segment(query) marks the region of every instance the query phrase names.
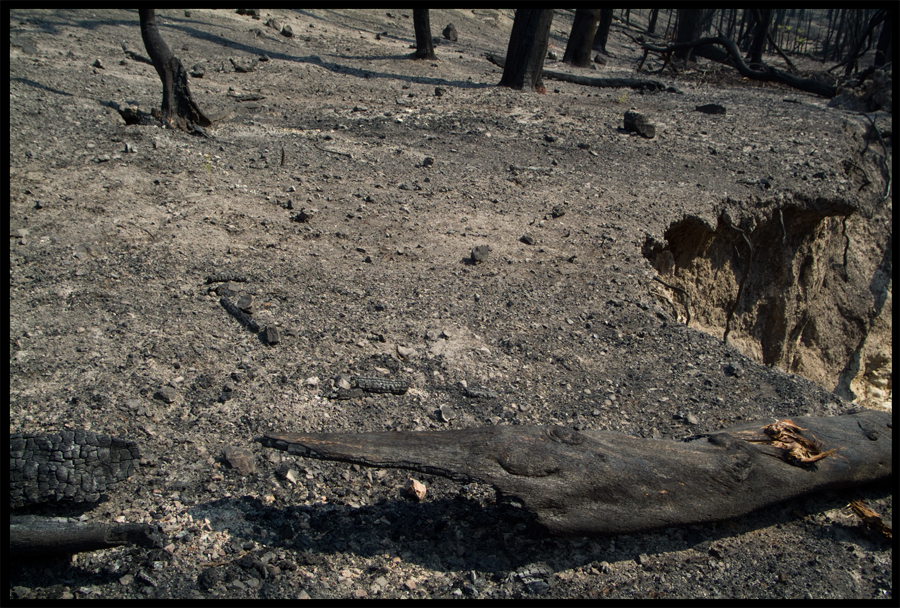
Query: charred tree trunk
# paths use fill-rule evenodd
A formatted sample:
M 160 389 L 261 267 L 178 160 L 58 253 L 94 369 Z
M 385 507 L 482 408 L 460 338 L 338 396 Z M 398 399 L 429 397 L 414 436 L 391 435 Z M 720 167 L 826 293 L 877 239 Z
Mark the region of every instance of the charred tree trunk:
M 163 85 L 163 98 L 160 111 L 162 120 L 183 131 L 194 131 L 198 126 L 203 128 L 212 126 L 212 121 L 203 113 L 192 99 L 188 84 L 186 72 L 180 60 L 174 56 L 159 33 L 155 15 L 155 9 L 139 9 L 142 37 L 144 44 Z
M 678 9 L 678 20 L 676 28 L 676 44 L 684 44 L 699 39 L 701 34 L 705 11 L 707 9 Z M 693 59 L 693 47 L 689 48 L 682 48 L 674 52 L 676 57 L 683 60 L 689 60 Z
M 875 67 L 880 67 L 884 66 L 892 55 L 892 39 L 893 9 L 888 9 L 876 48 L 876 52 L 874 60 Z
M 578 67 L 586 68 L 590 66 L 593 38 L 597 28 L 600 15 L 600 9 L 576 9 L 573 25 L 566 48 L 563 61 Z
M 751 67 L 755 68 L 762 64 L 762 57 L 772 17 L 773 9 L 753 9 L 753 13 L 755 21 L 753 35 L 750 46 L 750 51 L 748 57 L 748 62 Z
M 593 49 L 598 50 L 605 54 L 608 54 L 606 46 L 613 15 L 613 9 L 601 9 L 599 23 L 592 45 Z
M 503 76 L 497 86 L 504 86 L 519 90 L 543 92 L 542 71 L 549 43 L 549 35 L 553 17 L 553 9 L 518 9 L 516 14 L 509 42 Z
M 657 24 L 659 9 L 655 8 L 650 11 L 647 33 L 652 35 L 655 34 L 655 29 Z
M 414 28 L 416 40 L 416 50 L 414 56 L 417 59 L 426 59 L 433 60 L 437 58 L 434 52 L 430 26 L 429 9 L 413 9 Z

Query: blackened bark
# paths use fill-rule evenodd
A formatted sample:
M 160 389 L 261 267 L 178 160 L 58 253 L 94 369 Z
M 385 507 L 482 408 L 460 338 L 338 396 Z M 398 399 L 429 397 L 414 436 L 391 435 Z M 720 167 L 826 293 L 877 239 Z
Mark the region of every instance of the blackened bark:
M 413 9 L 414 28 L 416 40 L 416 50 L 414 56 L 417 59 L 427 59 L 432 60 L 437 58 L 434 52 L 430 26 L 429 9 Z
M 593 39 L 600 16 L 600 9 L 576 9 L 573 25 L 566 48 L 563 61 L 578 67 L 590 67 L 591 54 Z
M 875 67 L 880 67 L 885 65 L 891 56 L 892 46 L 893 10 L 888 9 L 876 48 L 876 52 L 874 60 Z
M 199 108 L 193 100 L 189 89 L 186 72 L 180 60 L 174 56 L 159 33 L 155 15 L 155 9 L 139 9 L 142 37 L 144 44 L 163 85 L 163 98 L 161 106 L 161 118 L 178 129 L 190 132 L 197 127 L 211 127 L 212 122 Z
M 127 545 L 135 545 L 147 547 L 159 547 L 153 536 L 153 528 L 146 524 L 110 524 L 60 520 L 35 516 L 10 516 L 10 538 L 9 542 L 10 554 L 14 559 L 23 556 L 40 556 L 64 554 L 98 550 Z
M 762 9 L 753 9 L 754 23 L 753 33 L 748 58 L 748 63 L 754 68 L 762 64 L 762 56 L 772 18 L 773 9 L 768 8 Z
M 446 477 L 462 483 L 477 481 L 493 485 L 501 495 L 514 497 L 552 533 L 562 535 L 614 535 L 728 519 L 805 494 L 892 479 L 892 434 L 890 413 L 866 409 L 856 414 L 827 418 L 801 417 L 779 422 L 792 425 L 789 439 L 815 448 L 816 453 L 795 453 L 767 420 L 726 428 L 687 442 L 645 439 L 607 431 L 574 431 L 565 427 L 497 426 L 438 432 L 272 434 L 256 439 L 265 446 L 308 458 L 354 463 L 378 468 L 402 468 Z
M 549 34 L 553 16 L 553 9 L 518 9 L 515 18 L 509 42 L 504 73 L 498 86 L 504 86 L 519 90 L 543 92 L 542 71 L 549 43 Z
M 702 32 L 703 21 L 706 9 L 678 9 L 678 21 L 676 29 L 676 44 L 684 44 L 695 40 L 699 38 Z M 673 52 L 676 57 L 683 60 L 692 60 L 694 55 L 693 48 L 684 48 Z
M 613 15 L 613 9 L 601 9 L 599 23 L 592 45 L 594 50 L 598 50 L 605 54 L 608 54 L 606 46 Z
M 648 26 L 647 30 L 648 34 L 655 34 L 655 29 L 657 24 L 659 9 L 655 8 L 656 9 L 651 9 Z

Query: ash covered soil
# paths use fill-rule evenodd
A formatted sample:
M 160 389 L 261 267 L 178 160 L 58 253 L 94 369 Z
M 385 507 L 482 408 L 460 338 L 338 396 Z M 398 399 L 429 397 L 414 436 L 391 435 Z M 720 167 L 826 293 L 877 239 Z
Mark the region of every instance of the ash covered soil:
M 128 547 L 6 565 L 11 598 L 518 598 L 886 598 L 893 596 L 891 543 L 863 526 L 845 505 L 856 498 L 890 519 L 893 493 L 887 485 L 821 493 L 721 523 L 596 539 L 546 537 L 519 507 L 483 484 L 458 484 L 439 477 L 294 458 L 252 441 L 265 432 L 435 430 L 505 424 L 560 425 L 676 440 L 752 420 L 840 414 L 855 406 L 833 391 L 840 381 L 803 348 L 805 364 L 769 366 L 753 348 L 752 301 L 733 311 L 734 344 L 722 344 L 722 326 L 743 272 L 742 236 L 784 214 L 800 226 L 805 208 L 839 209 L 841 256 L 825 247 L 797 272 L 801 281 L 823 268 L 814 288 L 827 292 L 839 269 L 849 285 L 873 285 L 885 268 L 889 335 L 891 205 L 866 119 L 796 90 L 743 81 L 727 68 L 704 64 L 683 74 L 649 76 L 683 92 L 651 94 L 545 80 L 544 96 L 497 88 L 501 72 L 484 53 L 505 54 L 513 11 L 430 11 L 433 35 L 453 22 L 460 40 L 436 45 L 437 61 L 412 61 L 412 10 L 264 11 L 260 22 L 225 10 L 160 11 L 162 36 L 189 71 L 198 63 L 206 74 L 189 80 L 196 102 L 209 113 L 234 111 L 208 138 L 149 126 L 126 126 L 110 102 L 158 107 L 161 85 L 153 67 L 126 57 L 121 44 L 143 55 L 137 11 L 23 10 L 10 10 L 10 432 L 86 429 L 139 442 L 143 456 L 140 471 L 95 505 L 32 507 L 34 513 L 157 525 L 160 549 Z M 658 255 L 670 227 L 688 216 L 724 240 L 723 216 L 744 227 L 730 236 L 735 259 L 717 266 L 724 294 L 703 308 L 700 282 L 690 286 L 696 311 L 688 326 L 679 295 L 652 278 L 666 270 Z M 599 77 L 632 77 L 642 50 L 617 25 L 611 35 L 609 64 L 593 72 L 549 61 L 544 68 Z M 854 305 L 871 311 L 880 293 L 873 287 L 815 313 L 821 341 L 831 326 L 875 327 L 878 318 L 846 321 Z M 328 399 L 339 374 L 408 380 L 408 393 Z M 219 304 L 251 295 L 253 319 L 278 330 L 277 344 L 247 330 Z M 654 140 L 624 132 L 621 118 L 632 106 L 658 125 Z M 549 49 L 562 56 L 572 16 L 558 11 Z M 421 503 L 402 491 L 411 476 L 428 488 Z M 271 16 L 294 29 L 290 39 L 264 24 Z M 207 277 L 230 271 L 249 281 L 208 283 Z M 266 54 L 251 73 L 236 72 L 229 57 L 242 64 Z M 694 111 L 708 102 L 728 107 L 725 116 Z M 492 390 L 494 398 L 468 398 L 465 385 Z M 848 368 L 827 344 L 818 358 Z M 250 459 L 225 459 L 226 447 L 249 451 Z M 470 251 L 484 244 L 491 251 L 476 265 Z

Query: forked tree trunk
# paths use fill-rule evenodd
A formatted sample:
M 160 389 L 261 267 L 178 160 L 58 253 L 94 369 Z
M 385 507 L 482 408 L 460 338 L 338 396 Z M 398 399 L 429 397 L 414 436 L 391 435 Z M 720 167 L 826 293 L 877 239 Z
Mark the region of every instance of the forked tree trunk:
M 544 60 L 546 56 L 549 43 L 549 34 L 553 16 L 553 9 L 518 9 L 516 14 L 509 42 L 503 76 L 497 86 L 504 86 L 519 90 L 532 91 L 543 91 L 542 73 Z
M 414 56 L 417 59 L 426 59 L 433 60 L 437 58 L 434 52 L 430 26 L 429 9 L 413 9 L 414 28 L 416 40 L 416 50 Z
M 181 130 L 191 132 L 197 127 L 211 127 L 212 122 L 199 108 L 193 100 L 189 89 L 186 72 L 180 60 L 174 56 L 159 33 L 155 17 L 155 9 L 139 9 L 142 37 L 144 44 L 163 85 L 163 98 L 160 112 L 162 120 Z

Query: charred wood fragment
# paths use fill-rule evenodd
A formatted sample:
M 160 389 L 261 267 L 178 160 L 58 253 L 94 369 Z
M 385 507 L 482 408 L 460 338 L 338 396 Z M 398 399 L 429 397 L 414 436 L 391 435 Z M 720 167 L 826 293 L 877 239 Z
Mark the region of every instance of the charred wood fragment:
M 819 490 L 852 487 L 892 477 L 892 434 L 890 413 L 868 410 L 853 414 L 830 418 L 796 417 L 788 429 L 813 441 L 820 451 L 836 451 L 800 467 L 766 453 L 772 446 L 744 440 L 761 435 L 772 440 L 763 421 L 728 428 L 687 442 L 644 439 L 611 432 L 570 430 L 562 427 L 499 426 L 439 432 L 394 432 L 351 434 L 329 433 L 275 433 L 256 439 L 264 445 L 304 457 L 353 463 L 380 468 L 401 468 L 442 476 L 461 482 L 481 481 L 493 485 L 501 494 L 518 499 L 552 533 L 562 535 L 614 535 L 728 519 L 745 515 L 751 511 Z

